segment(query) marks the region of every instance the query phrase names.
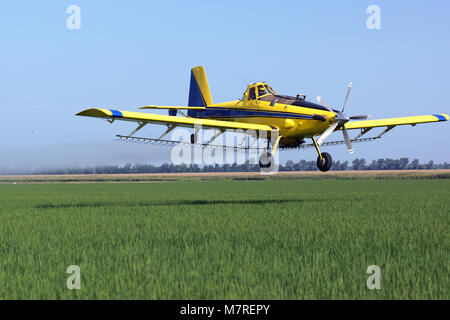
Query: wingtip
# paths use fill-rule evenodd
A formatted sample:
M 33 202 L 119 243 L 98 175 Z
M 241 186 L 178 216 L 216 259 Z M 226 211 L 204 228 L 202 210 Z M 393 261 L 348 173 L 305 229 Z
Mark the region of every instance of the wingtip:
M 79 116 L 87 116 L 85 115 L 93 109 L 86 109 L 82 111 L 81 111 L 74 115 Z
M 137 109 L 152 109 L 156 107 L 155 105 L 148 105 L 140 107 Z
M 449 116 L 446 114 L 434 114 L 432 115 L 438 119 L 438 121 L 447 121 L 449 120 Z
M 110 116 L 104 109 L 90 108 L 91 109 L 86 109 L 76 114 L 76 116 L 80 116 L 97 117 L 101 117 Z

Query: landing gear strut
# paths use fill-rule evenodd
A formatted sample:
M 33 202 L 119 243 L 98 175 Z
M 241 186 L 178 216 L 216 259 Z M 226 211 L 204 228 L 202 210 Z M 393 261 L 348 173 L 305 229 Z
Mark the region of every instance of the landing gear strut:
M 312 139 L 314 143 L 314 145 L 318 153 L 317 164 L 318 169 L 323 172 L 329 171 L 332 165 L 332 158 L 330 154 L 326 152 L 321 153 L 319 149 L 316 141 L 314 137 L 312 137 Z

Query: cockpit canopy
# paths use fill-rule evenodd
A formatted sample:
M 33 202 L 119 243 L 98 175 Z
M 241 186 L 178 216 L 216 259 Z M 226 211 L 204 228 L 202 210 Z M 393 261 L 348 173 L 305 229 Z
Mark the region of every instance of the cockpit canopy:
M 250 100 L 254 100 L 259 99 L 267 95 L 277 95 L 277 93 L 266 83 L 259 82 L 251 85 L 247 88 L 248 95 L 248 99 Z
M 265 101 L 270 103 L 270 106 L 274 106 L 276 104 L 289 105 L 314 109 L 326 111 L 330 110 L 321 105 L 306 101 L 306 95 L 302 94 L 298 94 L 296 97 L 285 95 L 281 95 L 275 92 L 267 83 L 263 82 L 258 82 L 248 86 L 243 98 L 244 103 L 255 106 L 261 101 Z

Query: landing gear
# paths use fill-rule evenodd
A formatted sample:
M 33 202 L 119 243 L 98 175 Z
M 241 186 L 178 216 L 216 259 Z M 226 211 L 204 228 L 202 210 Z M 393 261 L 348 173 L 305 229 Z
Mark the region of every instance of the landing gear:
M 190 141 L 191 139 L 191 144 L 195 144 L 196 143 L 198 138 L 197 134 L 191 134 Z
M 329 171 L 332 165 L 332 158 L 330 154 L 326 152 L 323 152 L 317 159 L 317 165 L 320 171 L 324 172 Z
M 317 165 L 318 169 L 323 172 L 325 172 L 329 171 L 332 165 L 332 158 L 330 154 L 326 152 L 321 153 L 319 149 L 316 141 L 314 137 L 312 137 L 313 142 L 317 152 L 318 152 Z
M 273 162 L 273 157 L 271 153 L 269 152 L 266 152 L 262 153 L 259 159 L 259 164 L 260 168 L 267 168 L 271 167 L 271 166 Z
M 267 150 L 261 154 L 259 160 L 259 164 L 260 168 L 265 170 L 260 170 L 263 172 L 273 172 L 277 171 L 279 167 L 275 166 L 275 161 L 273 155 L 275 153 L 276 149 L 278 146 L 282 137 L 282 136 L 277 133 L 279 132 L 276 132 L 277 136 L 276 140 L 273 143 L 272 149 L 269 148 L 271 140 L 267 139 Z M 266 168 L 270 168 L 269 170 Z M 271 152 L 268 151 L 271 150 Z M 275 171 L 274 170 L 275 167 Z

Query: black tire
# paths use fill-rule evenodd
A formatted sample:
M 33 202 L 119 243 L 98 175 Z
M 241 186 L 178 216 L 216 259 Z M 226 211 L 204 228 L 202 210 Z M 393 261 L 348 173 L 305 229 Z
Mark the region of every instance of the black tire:
M 191 144 L 195 144 L 197 141 L 197 135 L 193 134 L 191 134 L 190 141 L 191 139 Z
M 322 152 L 324 153 L 321 153 L 322 157 L 322 161 L 319 156 L 317 159 L 317 167 L 318 167 L 320 171 L 325 172 L 329 171 L 332 165 L 332 158 L 330 154 L 326 152 Z
M 273 157 L 270 152 L 266 152 L 268 153 L 262 153 L 259 159 L 259 164 L 260 168 L 267 168 L 271 167 L 271 166 L 273 162 Z

